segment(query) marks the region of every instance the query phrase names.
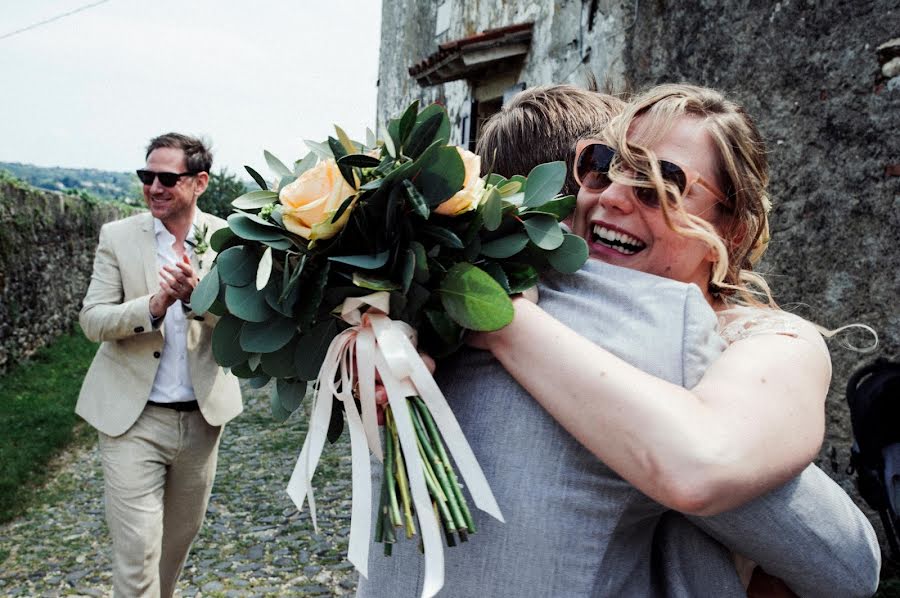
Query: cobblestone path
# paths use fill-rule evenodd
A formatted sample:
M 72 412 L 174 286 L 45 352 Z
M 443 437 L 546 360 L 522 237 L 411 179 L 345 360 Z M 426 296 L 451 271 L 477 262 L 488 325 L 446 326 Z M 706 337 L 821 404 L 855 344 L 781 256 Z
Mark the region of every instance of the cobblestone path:
M 345 558 L 350 512 L 350 456 L 346 433 L 336 445 L 327 445 L 315 479 L 319 534 L 315 535 L 307 510 L 299 514 L 284 491 L 301 445 L 306 423 L 297 415 L 277 426 L 270 417 L 268 392 L 245 390 L 245 412 L 226 427 L 220 448 L 218 472 L 204 528 L 194 544 L 177 590 L 181 596 L 214 597 L 271 596 L 346 596 L 354 593 L 357 574 Z M 58 473 L 46 486 L 44 505 L 32 508 L 22 517 L 0 527 L 0 596 L 111 596 L 110 544 L 103 513 L 102 473 L 96 446 L 63 456 Z

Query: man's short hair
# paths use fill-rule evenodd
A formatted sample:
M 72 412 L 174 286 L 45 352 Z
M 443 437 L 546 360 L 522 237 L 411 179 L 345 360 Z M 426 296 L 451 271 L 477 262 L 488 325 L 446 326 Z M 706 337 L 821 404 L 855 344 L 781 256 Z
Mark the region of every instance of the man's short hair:
M 623 110 L 624 102 L 614 96 L 567 85 L 546 85 L 523 90 L 485 122 L 478 140 L 476 152 L 481 156 L 483 173 L 492 172 L 508 177 L 518 174 L 527 175 L 533 167 L 546 162 L 565 161 L 568 170 L 563 194 L 576 194 L 578 189 L 573 173 L 575 145 L 579 139 L 595 135 L 604 128 L 611 118 Z
M 151 152 L 160 148 L 169 148 L 180 149 L 184 151 L 187 170 L 192 173 L 211 172 L 213 157 L 211 151 L 201 139 L 173 132 L 154 137 L 147 147 L 145 159 L 149 157 Z

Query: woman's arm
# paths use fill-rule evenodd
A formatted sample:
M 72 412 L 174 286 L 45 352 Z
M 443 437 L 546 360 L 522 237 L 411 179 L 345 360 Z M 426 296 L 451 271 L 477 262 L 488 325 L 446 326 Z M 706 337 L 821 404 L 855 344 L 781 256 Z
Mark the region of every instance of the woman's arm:
M 516 314 L 512 323 L 501 331 L 473 336 L 472 345 L 490 350 L 518 382 L 585 447 L 648 496 L 669 507 L 686 513 L 712 515 L 734 507 L 786 482 L 811 462 L 819 447 L 824 429 L 824 400 L 830 379 L 830 363 L 825 353 L 809 339 L 807 331 L 795 337 L 778 334 L 758 335 L 733 343 L 707 371 L 697 386 L 691 391 L 644 373 L 584 338 L 524 299 L 514 301 Z

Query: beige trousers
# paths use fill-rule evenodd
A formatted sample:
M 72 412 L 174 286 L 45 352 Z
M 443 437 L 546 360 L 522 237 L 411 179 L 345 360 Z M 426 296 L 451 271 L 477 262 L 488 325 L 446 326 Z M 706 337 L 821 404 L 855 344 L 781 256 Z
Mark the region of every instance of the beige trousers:
M 148 404 L 135 424 L 121 436 L 113 437 L 100 433 L 100 449 L 105 481 L 106 517 L 113 543 L 113 583 L 115 598 L 159 597 L 168 598 L 172 595 L 192 542 L 199 531 L 204 517 L 215 474 L 218 446 L 222 428 L 208 425 L 200 411 L 181 412 Z

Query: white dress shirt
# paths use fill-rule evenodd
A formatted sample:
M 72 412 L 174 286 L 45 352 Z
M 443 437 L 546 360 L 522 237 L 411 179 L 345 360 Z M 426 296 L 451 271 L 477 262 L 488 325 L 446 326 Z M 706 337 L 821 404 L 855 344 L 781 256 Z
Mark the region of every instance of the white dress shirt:
M 195 400 L 194 390 L 191 378 L 187 350 L 187 337 L 188 323 L 181 300 L 176 300 L 168 309 L 162 319 L 164 342 L 154 382 L 148 400 L 159 403 L 182 402 Z M 154 219 L 157 253 L 157 264 L 160 269 L 164 265 L 174 266 L 178 258 L 172 246 L 176 239 L 166 228 L 160 220 Z M 185 243 L 185 252 L 190 258 L 193 254 L 193 248 L 190 243 Z M 198 226 L 195 219 L 193 227 Z

